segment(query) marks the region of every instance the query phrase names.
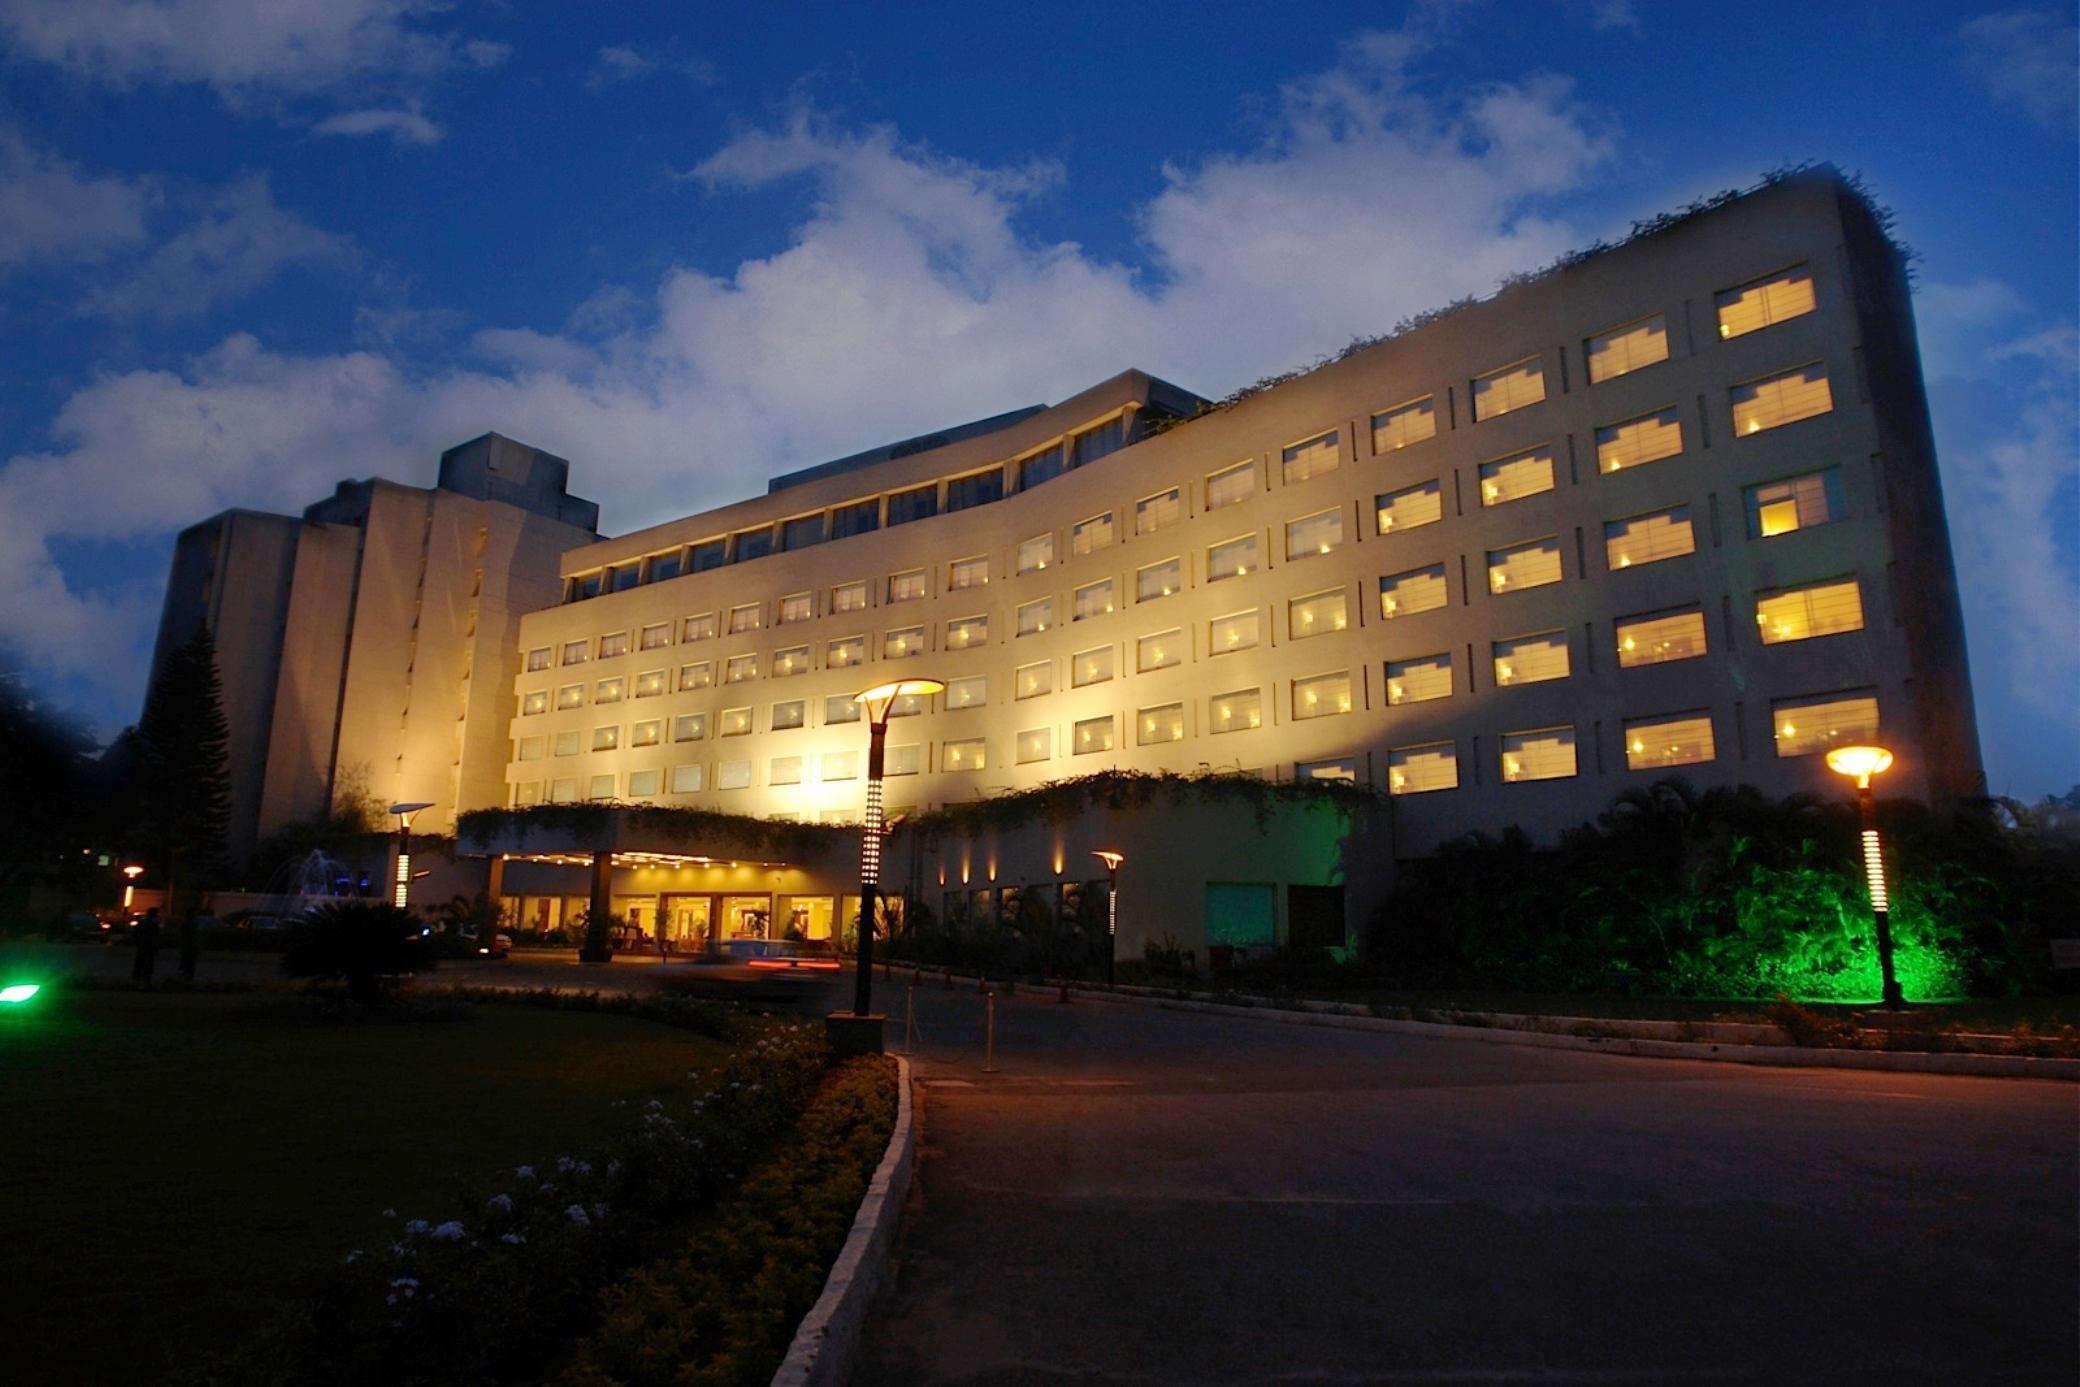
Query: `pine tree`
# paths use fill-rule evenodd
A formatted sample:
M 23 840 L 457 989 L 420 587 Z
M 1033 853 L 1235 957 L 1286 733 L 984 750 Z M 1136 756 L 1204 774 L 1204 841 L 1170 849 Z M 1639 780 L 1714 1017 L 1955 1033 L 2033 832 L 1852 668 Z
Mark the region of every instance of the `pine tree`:
M 169 903 L 178 912 L 176 890 L 192 891 L 224 865 L 229 804 L 228 725 L 223 713 L 214 641 L 206 625 L 199 625 L 193 637 L 169 655 L 151 689 L 136 734 L 141 757 L 140 806 L 146 840 L 164 856 Z

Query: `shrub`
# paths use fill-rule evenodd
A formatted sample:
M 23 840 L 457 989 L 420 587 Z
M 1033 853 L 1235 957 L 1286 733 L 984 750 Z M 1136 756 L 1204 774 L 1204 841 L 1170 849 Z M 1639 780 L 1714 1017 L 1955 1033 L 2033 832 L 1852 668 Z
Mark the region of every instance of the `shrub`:
M 344 981 L 350 996 L 365 1004 L 381 1001 L 388 980 L 432 966 L 432 959 L 422 943 L 419 920 L 396 906 L 375 901 L 348 900 L 328 903 L 310 910 L 292 931 L 283 958 L 284 971 L 291 976 Z

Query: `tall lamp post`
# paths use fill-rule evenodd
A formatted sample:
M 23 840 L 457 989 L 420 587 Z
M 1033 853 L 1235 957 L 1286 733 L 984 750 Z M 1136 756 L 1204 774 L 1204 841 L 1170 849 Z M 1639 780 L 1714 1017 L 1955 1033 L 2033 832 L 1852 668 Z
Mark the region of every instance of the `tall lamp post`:
M 1117 924 L 1118 870 L 1125 858 L 1122 853 L 1110 850 L 1094 850 L 1092 855 L 1101 860 L 1107 868 L 1109 877 L 1108 894 L 1108 916 L 1106 981 L 1108 986 L 1113 984 L 1115 977 Z
M 851 1016 L 855 1025 L 864 1025 L 871 1012 L 871 973 L 874 912 L 884 840 L 883 782 L 887 725 L 894 704 L 901 698 L 933 695 L 945 691 L 945 682 L 925 677 L 884 682 L 854 695 L 866 714 L 870 736 L 861 858 L 861 900 L 854 1005 Z
M 1903 994 L 1895 973 L 1893 947 L 1889 926 L 1889 904 L 1871 780 L 1894 764 L 1893 752 L 1879 746 L 1857 745 L 1834 748 L 1825 755 L 1829 768 L 1855 780 L 1858 793 L 1863 861 L 1870 893 L 1882 981 L 1883 1004 L 1887 1009 L 1898 1010 L 1904 1007 Z
M 395 803 L 388 809 L 398 820 L 393 899 L 394 906 L 400 909 L 407 908 L 411 870 L 409 847 L 409 831 L 412 820 L 418 813 L 432 806 L 427 802 Z
M 120 868 L 125 880 L 122 907 L 126 917 L 132 911 L 137 888 L 136 883 L 144 870 L 143 865 L 129 864 Z

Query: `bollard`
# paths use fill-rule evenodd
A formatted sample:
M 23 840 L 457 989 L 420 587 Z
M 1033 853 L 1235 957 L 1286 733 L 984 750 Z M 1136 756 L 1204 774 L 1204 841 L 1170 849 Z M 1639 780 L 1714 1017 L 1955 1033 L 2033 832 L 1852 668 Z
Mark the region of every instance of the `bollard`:
M 1060 989 L 1058 999 L 1058 1003 L 1068 1004 L 1071 1000 L 1068 982 L 1065 977 L 1059 980 Z
M 914 1055 L 915 1048 L 914 1001 L 915 984 L 914 980 L 906 989 L 906 1003 L 904 1053 L 908 1055 Z
M 985 1063 L 983 1072 L 988 1073 L 996 1072 L 994 1061 L 994 1033 L 995 993 L 986 991 L 986 1050 Z
M 950 963 L 946 965 L 944 975 L 944 986 L 946 990 L 953 990 L 953 971 Z

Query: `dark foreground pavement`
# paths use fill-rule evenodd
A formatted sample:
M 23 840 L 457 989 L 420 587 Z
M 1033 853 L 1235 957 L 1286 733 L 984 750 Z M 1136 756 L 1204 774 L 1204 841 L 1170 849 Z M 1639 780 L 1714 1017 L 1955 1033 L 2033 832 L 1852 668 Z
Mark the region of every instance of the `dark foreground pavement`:
M 997 1074 L 982 1073 L 982 998 L 931 984 L 917 989 L 922 1157 L 894 1284 L 869 1327 L 857 1383 L 1237 1382 L 2070 1383 L 2080 1379 L 2080 1089 L 2051 1083 L 1646 1060 L 1344 1031 L 1019 994 L 998 1000 Z M 899 1049 L 905 989 L 876 982 Z

